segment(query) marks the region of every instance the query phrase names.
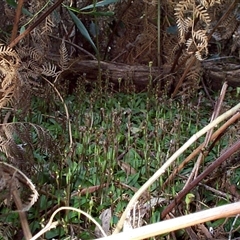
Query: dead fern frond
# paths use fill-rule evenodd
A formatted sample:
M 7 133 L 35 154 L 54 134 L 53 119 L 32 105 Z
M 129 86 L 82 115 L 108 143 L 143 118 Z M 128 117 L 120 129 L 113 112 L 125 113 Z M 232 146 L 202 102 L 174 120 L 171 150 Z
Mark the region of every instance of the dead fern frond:
M 51 15 L 48 15 L 45 19 L 45 23 L 43 27 L 42 28 L 42 35 L 44 34 L 48 34 L 52 33 L 52 28 L 56 26 L 55 25 L 52 20 L 51 17 Z
M 13 104 L 14 98 L 15 95 L 21 84 L 19 80 L 18 68 L 19 68 L 21 62 L 19 57 L 17 53 L 12 49 L 3 45 L 0 45 L 0 108 L 8 104 Z
M 180 1 L 176 6 L 174 10 L 175 10 L 174 16 L 175 14 L 175 16 L 181 42 L 184 42 L 185 40 L 185 33 L 189 31 L 189 28 L 191 28 L 193 23 L 193 18 L 189 17 L 189 15 L 194 8 L 195 4 L 194 0 L 189 0 L 185 1 Z
M 49 52 L 49 38 L 47 34 L 43 35 L 41 30 L 38 28 L 39 29 L 35 29 L 30 33 L 32 41 L 32 46 L 37 49 L 40 49 L 42 56 L 43 54 L 43 59 L 45 59 L 45 55 Z
M 19 67 L 20 63 L 20 59 L 18 55 L 15 50 L 12 49 L 7 46 L 3 45 L 0 45 L 0 58 L 1 60 L 6 59 L 8 62 L 9 63 L 14 67 Z
M 176 95 L 181 96 L 181 97 L 183 101 L 186 101 L 194 95 L 196 90 L 199 89 L 199 84 L 201 76 L 202 71 L 201 70 L 201 66 L 200 61 L 196 61 L 194 65 L 189 69 L 189 71 L 186 76 L 184 81 L 181 86 L 181 91 Z M 186 67 L 188 66 L 191 60 L 194 56 L 190 56 L 192 57 L 187 61 L 186 62 Z
M 28 177 L 22 172 L 18 169 L 11 165 L 4 162 L 0 162 L 0 175 L 1 181 L 0 192 L 4 189 L 8 190 L 8 195 L 9 193 L 8 199 L 11 199 L 12 191 L 14 191 L 19 188 L 20 184 L 23 187 L 27 187 L 31 192 L 31 193 L 28 198 L 28 201 L 24 200 L 23 202 L 25 202 L 22 209 L 18 209 L 18 211 L 28 211 L 35 202 L 37 201 L 38 197 L 38 193 L 34 185 Z
M 41 149 L 45 151 L 50 149 L 54 149 L 50 134 L 44 129 L 40 126 L 35 124 L 27 123 L 15 122 L 17 123 L 5 123 L 0 125 L 0 150 L 6 155 L 10 162 L 21 170 L 25 172 L 31 173 L 33 165 L 34 167 L 33 149 Z M 22 144 L 27 146 L 24 149 L 22 146 Z M 27 158 L 29 161 L 25 162 Z
M 11 240 L 13 239 L 14 227 L 10 224 L 12 223 L 2 223 L 1 221 L 0 226 L 0 239 L 3 240 Z
M 200 0 L 201 5 L 205 7 L 207 9 L 210 7 L 214 6 L 216 4 L 221 4 L 221 0 Z
M 32 48 L 28 48 L 29 56 L 30 54 L 31 59 L 37 62 L 41 62 L 44 58 L 44 54 L 42 50 L 40 48 L 36 48 L 35 46 L 35 48 L 31 47 Z
M 51 62 L 46 62 L 42 67 L 42 74 L 46 76 L 55 77 L 57 76 L 58 72 L 56 72 L 57 68 L 56 65 L 49 63 Z
M 175 15 L 177 26 L 178 26 L 179 34 L 182 43 L 183 42 L 185 41 L 185 35 L 192 27 L 192 32 L 196 31 L 195 30 L 194 27 L 194 23 L 197 18 L 199 20 L 197 21 L 202 21 L 205 25 L 209 26 L 210 22 L 211 24 L 211 19 L 208 13 L 206 8 L 202 5 L 196 5 L 194 0 L 184 0 L 186 1 L 181 1 L 176 5 L 175 10 Z
M 199 20 L 203 21 L 206 25 L 209 25 L 211 21 L 210 17 L 207 11 L 204 6 L 200 5 L 199 5 L 195 7 L 193 12 L 193 16 L 199 18 Z
M 59 49 L 60 54 L 59 65 L 62 71 L 66 70 L 68 67 L 68 61 L 69 61 L 68 57 L 68 53 L 65 43 L 64 39 L 63 39 L 61 44 L 60 47 L 60 51 Z
M 197 81 L 197 85 L 198 84 L 201 74 L 201 65 L 199 61 L 197 62 L 196 62 L 194 66 L 191 67 L 186 77 L 186 79 L 191 80 L 190 82 L 195 84 Z M 189 64 L 187 60 L 186 66 L 188 64 Z
M 207 56 L 208 52 L 208 38 L 205 30 L 200 30 L 196 31 L 193 31 L 192 35 L 193 39 L 191 38 L 190 37 L 186 43 L 187 48 L 187 52 L 190 54 L 194 54 L 195 53 L 196 58 L 199 60 L 203 60 L 202 56 L 204 52 L 204 55 Z

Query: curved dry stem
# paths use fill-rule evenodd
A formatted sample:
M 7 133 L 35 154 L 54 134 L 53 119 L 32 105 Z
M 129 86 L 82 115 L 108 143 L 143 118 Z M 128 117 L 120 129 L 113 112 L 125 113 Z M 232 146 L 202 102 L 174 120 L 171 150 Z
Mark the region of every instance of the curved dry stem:
M 23 172 L 11 165 L 4 162 L 0 162 L 1 176 L 3 182 L 4 182 L 9 180 L 6 180 L 6 175 L 10 177 L 11 179 L 5 187 L 9 188 L 10 194 L 14 201 L 17 208 L 17 212 L 18 212 L 23 232 L 26 240 L 27 240 L 31 239 L 32 235 L 30 231 L 30 230 L 25 211 L 26 211 L 36 202 L 38 197 L 38 193 L 35 188 L 35 187 L 31 181 Z M 30 201 L 25 207 L 22 203 L 19 190 L 19 184 L 20 182 L 27 186 L 31 189 L 32 193 L 30 197 Z M 17 182 L 13 180 L 17 180 L 18 184 Z
M 179 149 L 175 152 L 151 178 L 137 191 L 130 201 L 122 215 L 119 221 L 113 234 L 119 233 L 122 228 L 128 212 L 130 211 L 132 207 L 141 195 L 159 178 L 174 161 L 190 146 L 199 138 L 208 131 L 227 118 L 239 111 L 240 107 L 240 103 L 239 103 L 231 109 L 220 116 L 212 122 L 195 134 Z
M 2 170 L 8 173 L 13 177 L 15 177 L 22 183 L 29 187 L 32 192 L 31 199 L 29 203 L 26 205 L 22 207 L 24 208 L 18 209 L 18 212 L 23 211 L 21 212 L 27 211 L 32 207 L 37 200 L 39 196 L 34 184 L 32 182 L 24 173 L 17 168 L 12 165 L 9 164 L 5 162 L 0 162 L 0 168 L 2 168 Z M 21 176 L 16 176 L 16 174 L 18 174 Z
M 79 209 L 71 207 L 60 207 L 52 214 L 47 224 L 41 231 L 31 238 L 31 240 L 35 240 L 41 236 L 43 234 L 48 231 L 52 228 L 55 228 L 58 224 L 58 222 L 53 222 L 53 219 L 57 213 L 63 210 L 70 210 L 75 211 L 82 214 L 91 220 L 100 230 L 102 234 L 106 237 L 108 237 L 107 236 L 102 228 L 98 222 L 88 214 L 85 212 Z

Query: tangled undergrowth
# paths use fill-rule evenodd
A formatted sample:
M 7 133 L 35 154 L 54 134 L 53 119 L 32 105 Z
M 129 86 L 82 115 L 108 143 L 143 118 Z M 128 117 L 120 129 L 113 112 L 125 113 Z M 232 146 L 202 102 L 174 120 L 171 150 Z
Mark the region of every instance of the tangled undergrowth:
M 205 92 L 199 83 L 201 75 L 201 64 L 208 53 L 211 36 L 223 46 L 225 41 L 231 39 L 231 54 L 238 49 L 238 9 L 236 1 L 232 2 L 227 10 L 229 0 L 193 1 L 168 1 L 162 5 L 162 10 L 167 14 L 157 17 L 156 6 L 160 6 L 157 2 L 139 1 L 134 5 L 131 1 L 100 1 L 83 7 L 82 2 L 73 1 L 69 4 L 59 0 L 53 3 L 40 1 L 36 4 L 19 1 L 18 6 L 22 5 L 23 15 L 20 19 L 21 8 L 17 8 L 10 41 L 7 30 L 1 32 L 9 46 L 0 45 L 0 108 L 1 112 L 0 145 L 1 154 L 0 173 L 0 195 L 2 200 L 0 210 L 0 236 L 4 239 L 37 239 L 36 235 L 46 224 L 56 210 L 61 209 L 55 217 L 57 221 L 41 236 L 45 239 L 93 239 L 119 231 L 125 214 L 124 231 L 173 218 L 239 201 L 239 137 L 240 133 L 239 118 L 238 91 L 229 92 L 225 83 L 220 94 L 209 92 L 205 85 Z M 240 235 L 238 214 L 234 219 L 225 214 L 223 219 L 213 218 L 207 222 L 202 221 L 192 226 L 176 228 L 157 237 L 161 239 L 227 239 L 236 238 Z M 145 70 L 144 79 L 138 79 L 144 86 L 144 92 L 139 92 L 135 85 L 138 67 L 128 66 L 126 75 L 115 78 L 113 72 L 126 65 L 102 62 L 107 59 L 127 63 L 149 64 L 145 69 L 142 65 L 141 71 Z M 138 192 L 163 166 L 168 166 L 144 191 L 128 212 L 124 211 Z M 97 67 L 97 71 L 78 70 L 76 66 L 81 66 L 83 59 Z M 15 3 L 6 1 L 4 9 L 8 14 L 8 21 L 13 23 L 14 16 L 10 14 Z M 213 130 L 204 128 L 212 121 L 218 121 Z M 99 221 L 102 227 L 92 223 L 86 213 Z M 192 136 L 203 128 L 207 136 Z M 173 18 L 179 33 L 171 32 Z M 85 212 L 70 211 L 61 207 L 73 207 Z M 221 120 L 217 117 L 235 105 Z M 21 26 L 21 33 L 17 38 L 18 20 Z M 190 139 L 194 139 L 186 149 L 181 150 Z M 109 35 L 99 34 L 99 30 L 110 31 Z M 117 21 L 111 17 L 115 8 Z M 154 66 L 162 64 L 161 73 Z M 122 37 L 126 31 L 130 33 L 126 39 Z M 131 28 L 142 33 L 136 36 Z M 165 29 L 164 34 L 159 36 L 161 27 Z M 172 159 L 180 149 L 182 153 Z M 165 42 L 159 47 L 160 38 Z M 158 47 L 158 55 L 152 54 Z M 85 54 L 76 57 L 78 51 Z M 218 12 L 224 12 L 222 19 Z M 52 39 L 58 39 L 53 46 Z M 231 24 L 235 27 L 227 29 Z
M 68 120 L 61 100 L 55 97 L 53 88 L 45 99 L 37 97 L 33 99 L 29 114 L 22 120 L 21 113 L 15 112 L 12 116 L 12 124 L 18 124 L 18 121 L 30 123 L 34 126 L 40 126 L 47 130 L 54 144 L 46 146 L 43 151 L 35 145 L 39 142 L 38 135 L 28 129 L 31 140 L 18 133 L 18 144 L 26 144 L 20 152 L 24 157 L 28 156 L 31 149 L 34 157 L 32 162 L 27 161 L 21 162 L 21 169 L 25 170 L 27 165 L 31 165 L 26 173 L 36 186 L 39 194 L 39 199 L 28 212 L 28 220 L 33 234 L 39 231 L 54 211 L 61 206 L 70 206 L 83 210 L 96 219 L 103 213 L 102 221 L 105 223 L 104 230 L 110 233 L 114 228 L 131 197 L 165 162 L 180 147 L 195 133 L 207 124 L 211 117 L 212 104 L 201 91 L 189 104 L 179 101 L 173 101 L 165 97 L 160 97 L 152 91 L 140 94 L 131 93 L 127 94 L 100 91 L 98 86 L 88 93 L 83 86 L 79 85 L 78 91 L 73 95 L 64 97 L 64 101 L 69 113 L 72 135 L 72 145 L 69 149 Z M 203 180 L 198 187 L 191 191 L 191 201 L 183 200 L 173 213 L 175 217 L 200 210 L 217 206 L 234 201 L 239 195 L 236 189 L 239 183 L 238 152 Z M 163 210 L 185 185 L 195 163 L 195 158 L 188 163 L 170 179 L 169 177 L 190 153 L 205 140 L 201 138 L 181 155 L 160 179 L 153 184 L 141 198 L 139 204 L 140 208 L 144 206 L 140 213 L 141 221 L 132 225 L 136 226 L 160 221 L 160 217 Z M 92 239 L 99 234 L 94 225 L 84 216 L 73 212 L 56 215 L 60 225 L 45 234 L 46 239 L 58 238 L 65 239 L 71 236 L 71 239 Z M 201 150 L 204 155 L 204 159 L 199 170 L 201 172 L 239 138 L 239 123 L 231 127 L 219 141 Z M 204 238 L 210 227 L 214 228 L 214 238 L 227 238 L 232 226 L 233 218 L 214 221 L 193 227 L 191 233 Z M 1 226 L 8 230 L 9 239 L 15 238 L 19 231 L 19 221 L 17 217 L 17 213 L 6 207 L 6 199 L 1 206 Z M 183 239 L 188 238 L 190 230 L 182 230 L 171 234 Z M 221 112 L 234 104 L 235 100 L 229 94 L 227 106 L 224 102 Z M 237 222 L 231 235 L 238 236 Z M 112 215 L 111 221 L 105 216 L 110 211 Z M 150 199 L 153 206 L 145 205 Z M 3 113 L 10 109 L 2 109 Z

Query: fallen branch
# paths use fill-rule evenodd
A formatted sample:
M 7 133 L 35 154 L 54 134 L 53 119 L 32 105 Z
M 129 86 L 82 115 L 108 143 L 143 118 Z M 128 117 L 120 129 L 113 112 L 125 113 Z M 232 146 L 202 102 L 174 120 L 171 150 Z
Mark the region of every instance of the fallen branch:
M 113 83 L 120 84 L 118 83 L 124 84 L 124 82 L 128 83 L 132 83 L 137 86 L 142 88 L 146 88 L 149 82 L 149 78 L 154 79 L 160 77 L 160 72 L 159 68 L 155 67 L 150 67 L 146 65 L 129 65 L 121 63 L 112 63 L 108 62 L 100 61 L 100 67 L 98 65 L 98 61 L 94 60 L 80 60 L 74 62 L 70 67 L 70 71 L 72 71 L 78 75 L 82 76 L 85 79 L 92 82 L 97 81 L 99 74 L 99 67 L 101 71 L 101 78 L 106 79 Z

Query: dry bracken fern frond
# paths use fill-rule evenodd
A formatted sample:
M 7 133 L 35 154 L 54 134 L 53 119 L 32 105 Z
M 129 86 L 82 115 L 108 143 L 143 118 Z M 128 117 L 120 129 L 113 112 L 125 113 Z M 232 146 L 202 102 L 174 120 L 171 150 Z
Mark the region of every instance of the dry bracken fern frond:
M 189 72 L 188 72 L 184 81 L 182 85 L 181 84 L 181 89 L 177 95 L 180 96 L 181 96 L 182 100 L 185 101 L 195 95 L 197 89 L 199 89 L 199 85 L 201 74 L 201 66 L 200 61 L 197 61 L 195 65 L 190 68 Z M 194 56 L 193 54 L 186 62 L 186 64 L 185 66 L 187 67 L 189 63 Z
M 181 1 L 176 5 L 175 10 L 175 14 L 176 21 L 178 28 L 181 41 L 184 42 L 185 38 L 185 33 L 187 33 L 191 27 L 193 32 L 194 30 L 194 22 L 197 18 L 200 22 L 201 20 L 205 25 L 209 26 L 211 20 L 206 8 L 202 5 L 196 5 L 194 0 L 188 0 L 184 1 Z
M 178 25 L 179 34 L 181 41 L 184 41 L 185 37 L 185 33 L 188 32 L 190 27 L 192 27 L 193 21 L 193 19 L 192 18 L 188 16 L 191 11 L 194 7 L 194 1 L 192 0 L 189 0 L 185 1 L 180 1 L 176 6 L 174 10 L 175 10 L 175 12 L 174 14 L 176 19 L 177 27 Z
M 42 35 L 44 34 L 48 34 L 52 33 L 52 28 L 56 26 L 55 25 L 52 20 L 51 17 L 51 15 L 48 15 L 45 19 L 45 23 L 43 27 L 42 28 Z
M 14 233 L 14 229 L 13 225 L 10 224 L 12 223 L 5 223 L 1 222 L 0 225 L 0 239 L 3 240 L 12 240 L 13 238 Z
M 13 104 L 14 96 L 16 93 L 21 84 L 19 78 L 18 69 L 20 65 L 20 59 L 17 53 L 12 49 L 3 45 L 0 45 L 0 108 L 8 104 Z
M 31 173 L 31 168 L 33 164 L 33 149 L 36 148 L 46 151 L 49 149 L 53 148 L 53 141 L 51 141 L 51 137 L 49 133 L 44 129 L 41 126 L 29 123 L 15 122 L 17 123 L 5 123 L 0 125 L 0 150 L 6 155 L 10 162 L 25 172 Z M 27 145 L 26 149 L 21 148 L 21 144 Z M 33 139 L 33 131 L 35 136 Z M 27 158 L 30 161 L 26 161 Z
M 68 67 L 68 60 L 69 62 L 68 56 L 68 52 L 66 47 L 65 42 L 63 39 L 62 41 L 59 52 L 60 52 L 60 56 L 59 65 L 62 71 L 66 70 Z
M 26 187 L 30 190 L 31 194 L 29 194 L 27 202 L 26 202 L 25 198 L 22 202 L 24 203 L 23 208 L 18 210 L 19 211 L 28 211 L 33 204 L 37 201 L 38 197 L 38 193 L 34 185 L 28 177 L 22 172 L 18 169 L 11 165 L 4 162 L 0 162 L 0 177 L 1 181 L 0 192 L 4 189 L 8 190 L 8 194 L 9 194 L 8 198 L 11 199 L 11 195 L 13 190 L 19 189 L 19 186 Z
M 46 62 L 42 67 L 42 74 L 46 76 L 55 77 L 58 73 L 56 72 L 57 68 L 56 65 L 49 63 L 51 62 Z
M 199 61 L 195 63 L 195 65 L 191 67 L 186 77 L 186 79 L 191 80 L 190 82 L 192 83 L 196 83 L 197 81 L 197 84 L 199 80 L 201 75 L 201 65 Z M 187 60 L 186 65 L 190 63 Z
M 199 20 L 203 21 L 206 25 L 209 25 L 211 21 L 210 17 L 207 11 L 204 7 L 205 6 L 199 5 L 195 7 L 193 12 L 193 16 L 199 18 Z
M 202 60 L 204 59 L 200 56 L 204 55 L 207 56 L 208 52 L 208 38 L 205 30 L 199 30 L 197 31 L 193 31 L 192 36 L 194 38 L 189 38 L 187 42 L 186 41 L 187 51 L 190 54 L 196 53 L 195 54 L 197 58 L 197 59 Z
M 221 4 L 221 0 L 200 0 L 201 5 L 205 7 L 206 9 L 215 5 L 216 4 Z

